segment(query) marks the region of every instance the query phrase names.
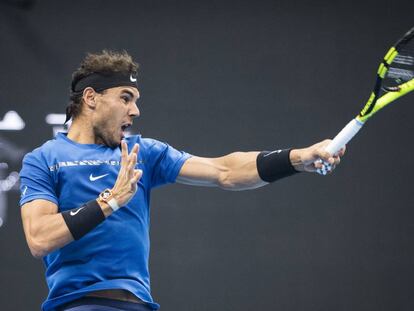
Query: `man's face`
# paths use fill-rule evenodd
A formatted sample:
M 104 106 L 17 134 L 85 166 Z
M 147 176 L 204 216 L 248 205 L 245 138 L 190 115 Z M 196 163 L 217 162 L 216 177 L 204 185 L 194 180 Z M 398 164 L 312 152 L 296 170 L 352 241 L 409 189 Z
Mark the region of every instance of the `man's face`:
M 93 117 L 93 130 L 95 137 L 95 142 L 98 144 L 104 144 L 112 148 L 118 147 L 125 135 L 125 130 L 132 125 L 133 118 L 138 117 L 140 113 L 137 107 L 136 102 L 140 95 L 137 89 L 133 87 L 116 87 L 105 90 L 102 94 L 96 93 L 95 101 L 96 105 Z

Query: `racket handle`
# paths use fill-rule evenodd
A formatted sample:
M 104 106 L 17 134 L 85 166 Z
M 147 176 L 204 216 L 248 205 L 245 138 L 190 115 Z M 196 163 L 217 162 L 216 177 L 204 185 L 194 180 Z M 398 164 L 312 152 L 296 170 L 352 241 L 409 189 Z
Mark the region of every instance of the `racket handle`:
M 362 127 L 364 123 L 361 122 L 356 119 L 353 119 L 341 130 L 329 144 L 325 150 L 332 155 L 334 155 L 350 141 L 358 132 Z M 332 167 L 329 163 L 324 162 L 324 166 L 316 171 L 322 175 L 326 175 L 330 171 Z M 318 160 L 318 162 L 322 162 L 322 160 Z
M 353 119 L 341 130 L 329 144 L 326 148 L 326 151 L 330 153 L 332 155 L 334 155 L 350 141 L 358 132 L 362 127 L 364 123 L 361 122 L 356 119 Z

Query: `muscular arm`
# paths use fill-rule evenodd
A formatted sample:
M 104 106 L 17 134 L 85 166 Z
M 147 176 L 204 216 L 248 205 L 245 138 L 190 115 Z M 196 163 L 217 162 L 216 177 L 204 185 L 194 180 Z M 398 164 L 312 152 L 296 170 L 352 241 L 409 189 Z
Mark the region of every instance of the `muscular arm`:
M 65 245 L 74 240 L 61 214 L 57 212 L 58 208 L 56 204 L 46 200 L 38 199 L 22 205 L 21 214 L 26 240 L 33 256 L 39 258 Z
M 259 152 L 235 152 L 219 158 L 213 158 L 193 157 L 188 159 L 184 164 L 177 179 L 177 182 L 190 185 L 209 186 L 217 186 L 224 189 L 231 190 L 244 190 L 258 188 L 268 183 L 261 180 L 258 174 L 256 166 L 256 160 Z
M 241 190 L 254 189 L 269 184 L 260 178 L 257 169 L 256 162 L 259 152 L 235 152 L 224 156 L 216 158 L 193 157 L 188 159 L 183 165 L 177 178 L 177 182 L 183 184 L 203 186 L 216 186 L 224 189 L 237 191 Z M 344 154 L 345 149 L 341 150 L 337 155 L 333 157 L 325 151 L 325 147 L 331 140 L 326 140 L 306 148 L 298 149 L 292 149 L 289 156 L 291 165 L 298 171 L 314 172 L 322 164 L 313 162 L 320 158 L 330 163 L 335 167 L 340 161 L 340 157 Z
M 58 206 L 50 201 L 41 199 L 36 199 L 24 204 L 21 209 L 21 214 L 26 240 L 33 256 L 39 258 L 44 256 L 51 252 L 64 246 L 74 240 L 74 239 L 61 213 L 58 212 Z M 112 190 L 114 197 L 120 206 L 124 206 L 132 197 L 135 193 L 138 181 L 141 176 L 142 171 L 134 169 L 137 160 L 138 146 L 136 144 L 128 156 L 126 143 L 122 142 L 122 155 L 121 166 L 118 177 Z M 106 202 L 97 202 L 106 218 L 113 212 L 111 208 Z M 75 216 L 79 210 L 74 209 Z

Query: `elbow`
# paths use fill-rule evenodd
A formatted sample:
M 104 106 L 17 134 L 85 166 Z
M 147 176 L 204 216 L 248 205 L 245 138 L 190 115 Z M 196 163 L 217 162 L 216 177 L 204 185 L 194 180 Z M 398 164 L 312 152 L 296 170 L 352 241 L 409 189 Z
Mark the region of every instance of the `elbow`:
M 43 245 L 39 244 L 32 243 L 28 245 L 31 253 L 33 257 L 37 259 L 41 259 L 42 258 L 48 254 L 48 250 Z
M 29 237 L 28 236 L 27 242 L 31 253 L 34 258 L 40 259 L 45 256 L 50 252 L 47 241 L 45 241 L 37 237 L 33 236 Z
M 252 189 L 256 187 L 256 183 L 255 176 L 257 170 L 256 167 L 256 158 L 252 158 L 251 154 L 243 152 L 235 152 L 223 158 L 225 158 L 221 165 L 219 169 L 219 173 L 217 183 L 219 187 L 226 190 L 237 191 Z
M 38 245 L 32 242 L 28 243 L 28 245 L 32 256 L 37 259 L 40 259 L 46 255 L 46 252 L 44 248 L 43 249 L 41 245 Z
M 265 182 L 261 181 L 257 181 L 252 177 L 248 175 L 237 174 L 233 174 L 229 171 L 230 172 L 223 172 L 219 178 L 218 185 L 221 189 L 233 191 L 239 191 L 250 190 L 255 189 L 262 186 L 266 184 Z
M 230 171 L 223 171 L 222 173 L 221 171 L 218 181 L 218 186 L 223 189 L 226 190 L 238 190 L 236 189 L 235 189 L 237 185 L 234 183 L 229 172 Z

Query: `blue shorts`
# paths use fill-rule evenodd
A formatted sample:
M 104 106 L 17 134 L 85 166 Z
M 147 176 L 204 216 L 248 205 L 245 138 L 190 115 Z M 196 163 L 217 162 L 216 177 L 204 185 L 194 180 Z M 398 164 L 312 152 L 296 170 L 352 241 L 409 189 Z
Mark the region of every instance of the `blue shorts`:
M 153 309 L 147 305 L 138 303 L 128 302 L 110 299 L 104 298 L 86 297 L 78 299 L 57 308 L 57 310 L 62 311 L 153 311 Z

